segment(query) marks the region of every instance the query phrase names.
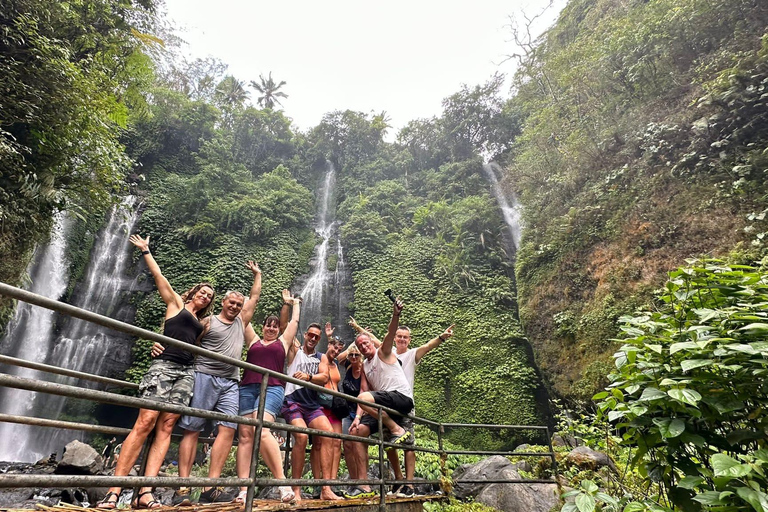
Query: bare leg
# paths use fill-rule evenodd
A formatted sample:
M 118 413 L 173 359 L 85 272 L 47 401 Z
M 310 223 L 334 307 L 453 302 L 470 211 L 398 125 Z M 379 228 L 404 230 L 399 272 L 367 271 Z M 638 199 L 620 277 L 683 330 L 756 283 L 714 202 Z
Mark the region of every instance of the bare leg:
M 386 453 L 391 466 L 394 472 L 396 480 L 403 480 L 403 474 L 400 466 L 399 459 L 398 450 L 387 450 Z
M 232 447 L 235 432 L 234 428 L 228 427 L 220 424 L 218 427 L 218 432 L 210 453 L 210 464 L 208 474 L 208 478 L 216 478 L 220 477 L 228 456 Z
M 238 478 L 248 478 L 250 474 L 250 468 L 252 461 L 252 455 L 255 427 L 250 425 L 238 424 L 238 443 L 236 455 L 236 469 Z M 250 418 L 255 418 L 258 412 L 254 412 L 243 416 Z M 246 491 L 248 487 L 240 487 L 241 491 Z
M 341 447 L 342 441 L 339 439 L 326 439 L 332 443 L 332 463 L 331 474 L 334 479 L 338 477 L 338 472 L 340 463 L 341 453 Z M 332 428 L 334 432 L 338 433 L 342 433 L 342 427 L 341 423 L 331 423 Z
M 350 468 L 350 474 L 351 478 L 356 480 L 367 479 L 368 459 L 368 450 L 367 445 L 359 442 L 348 442 L 349 451 L 347 454 L 348 468 Z M 364 425 L 359 425 L 354 429 L 350 429 L 350 434 L 361 437 L 368 437 L 370 434 L 370 429 Z M 362 490 L 370 491 L 370 486 L 366 485 L 359 485 Z M 351 465 L 349 463 L 350 459 L 353 461 Z M 354 468 L 354 475 L 351 468 Z
M 294 440 L 291 452 L 291 467 L 292 479 L 302 479 L 306 456 L 306 448 L 308 441 L 308 435 L 300 433 L 293 433 Z M 301 501 L 301 486 L 293 486 L 296 502 Z M 303 419 L 298 418 L 291 421 L 291 425 L 299 426 L 305 428 L 307 426 Z
M 406 477 L 407 480 L 413 480 L 415 475 L 416 452 L 412 450 L 405 450 L 404 453 L 404 461 Z M 409 486 L 414 487 L 410 483 Z
M 406 431 L 392 419 L 387 413 L 382 411 L 381 413 L 383 426 L 390 430 L 391 433 L 396 436 L 401 434 Z M 360 404 L 361 409 L 376 419 L 378 416 L 379 410 L 373 407 Z M 372 394 L 368 392 L 364 392 L 359 395 L 358 398 L 365 401 L 375 403 Z
M 181 415 L 167 412 L 160 412 L 155 427 L 155 437 L 149 451 L 144 476 L 157 476 L 162 465 L 170 445 L 172 429 Z M 139 492 L 140 494 L 153 489 L 150 487 L 142 487 Z
M 140 409 L 139 414 L 133 428 L 123 443 L 120 455 L 115 470 L 115 476 L 127 476 L 139 456 L 142 447 L 146 439 L 155 426 L 160 412 L 146 409 Z M 121 487 L 111 487 L 108 492 L 114 492 L 119 495 L 121 491 Z
M 319 436 L 314 440 L 319 444 L 320 458 L 320 463 L 322 474 L 322 478 L 327 479 L 334 478 L 331 473 L 333 462 L 333 450 L 332 439 Z M 324 414 L 314 419 L 309 425 L 310 428 L 331 432 L 332 428 L 328 419 Z M 341 498 L 334 493 L 329 486 L 322 486 L 320 498 L 324 500 L 340 500 Z
M 191 473 L 191 469 L 193 465 L 199 436 L 200 432 L 194 431 L 184 430 L 183 438 L 179 446 L 179 477 L 189 477 Z

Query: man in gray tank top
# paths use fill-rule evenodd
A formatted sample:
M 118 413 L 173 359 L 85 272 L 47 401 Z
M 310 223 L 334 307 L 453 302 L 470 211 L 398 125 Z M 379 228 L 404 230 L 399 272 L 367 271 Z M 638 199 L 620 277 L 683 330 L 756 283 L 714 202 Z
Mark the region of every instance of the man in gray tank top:
M 240 360 L 246 338 L 251 339 L 255 334 L 250 323 L 261 293 L 261 271 L 256 263 L 248 262 L 248 268 L 253 272 L 254 280 L 248 300 L 237 291 L 229 291 L 224 295 L 221 312 L 217 315 L 208 317 L 202 321 L 204 328 L 201 338 L 201 347 L 221 355 Z M 237 366 L 201 355 L 195 361 L 195 385 L 190 407 L 214 411 L 234 416 L 238 416 L 240 371 Z M 206 419 L 193 416 L 183 416 L 178 424 L 184 431 L 182 440 L 179 446 L 179 477 L 189 477 L 194 462 L 199 434 L 205 428 Z M 232 445 L 237 426 L 235 422 L 217 421 L 218 432 L 210 453 L 209 478 L 219 478 Z M 223 488 L 216 487 L 203 490 L 200 496 L 201 503 L 230 502 L 234 500 L 236 493 L 229 493 Z M 190 504 L 190 488 L 181 488 L 174 493 L 173 505 Z

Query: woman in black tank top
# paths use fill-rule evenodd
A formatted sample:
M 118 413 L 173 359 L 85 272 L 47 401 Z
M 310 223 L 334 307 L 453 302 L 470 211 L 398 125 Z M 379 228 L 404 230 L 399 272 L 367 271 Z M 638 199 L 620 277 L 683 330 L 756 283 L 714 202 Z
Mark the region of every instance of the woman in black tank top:
M 181 295 L 175 292 L 149 251 L 149 237 L 143 239 L 137 235 L 132 235 L 129 240 L 140 249 L 166 307 L 164 335 L 194 345 L 203 330 L 200 320 L 210 314 L 215 294 L 213 287 L 207 283 L 200 283 Z M 188 406 L 195 378 L 192 366 L 194 355 L 180 347 L 163 347 L 156 343 L 152 352 L 162 352 L 155 359 L 142 380 L 139 389 L 142 397 L 162 402 Z M 144 476 L 157 476 L 170 444 L 170 434 L 180 415 L 140 408 L 135 425 L 123 443 L 114 476 L 126 476 L 132 468 L 149 433 L 155 430 L 155 438 L 150 449 Z M 142 488 L 133 501 L 133 508 L 157 508 L 162 504 L 154 499 L 151 488 Z M 116 509 L 121 487 L 111 487 L 96 508 L 107 509 Z

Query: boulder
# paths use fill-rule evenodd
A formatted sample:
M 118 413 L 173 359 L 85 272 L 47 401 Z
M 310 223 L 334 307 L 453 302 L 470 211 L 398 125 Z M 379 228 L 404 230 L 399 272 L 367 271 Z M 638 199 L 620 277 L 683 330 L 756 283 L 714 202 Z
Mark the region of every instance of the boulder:
M 33 497 L 34 493 L 34 489 L 28 488 L 22 489 L 11 488 L 7 489 L 0 489 L 0 508 L 18 508 L 20 504 Z
M 583 441 L 580 439 L 568 434 L 565 435 L 555 434 L 552 438 L 551 442 L 553 447 L 569 447 L 573 448 L 583 445 Z
M 453 490 L 455 496 L 462 500 L 473 497 L 475 501 L 505 512 L 548 512 L 559 504 L 558 488 L 554 484 L 536 484 L 514 483 L 504 484 L 462 483 L 463 480 L 502 479 L 517 479 L 521 478 L 511 462 L 501 456 L 494 456 L 483 460 L 473 465 L 462 465 L 453 474 L 454 484 Z
M 513 469 L 517 470 L 518 471 L 523 471 L 528 473 L 532 473 L 533 469 L 531 465 L 528 461 L 524 460 L 512 464 Z
M 617 467 L 612 459 L 607 454 L 597 451 L 596 451 L 584 446 L 579 446 L 571 451 L 567 456 L 568 461 L 583 469 L 596 470 L 605 466 L 609 467 L 613 472 L 618 473 Z
M 56 474 L 87 474 L 94 475 L 99 473 L 103 466 L 103 460 L 99 454 L 91 446 L 76 440 L 75 440 L 66 445 L 63 456 L 56 469 Z

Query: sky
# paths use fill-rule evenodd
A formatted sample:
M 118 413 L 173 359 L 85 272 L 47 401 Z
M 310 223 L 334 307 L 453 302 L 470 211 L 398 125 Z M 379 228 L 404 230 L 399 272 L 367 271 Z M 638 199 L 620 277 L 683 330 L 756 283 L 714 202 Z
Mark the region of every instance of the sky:
M 521 11 L 531 16 L 540 13 L 549 0 L 477 0 L 473 1 L 393 0 L 382 2 L 354 0 L 286 0 L 267 3 L 256 0 L 166 0 L 167 17 L 176 25 L 179 35 L 187 44 L 181 51 L 189 57 L 216 57 L 229 65 L 228 73 L 247 83 L 271 72 L 276 81 L 287 81 L 281 89 L 290 97 L 281 100 L 285 113 L 299 129 L 305 130 L 317 125 L 326 112 L 350 109 L 366 113 L 386 111 L 395 132 L 412 120 L 440 115 L 442 99 L 460 90 L 463 83 L 472 86 L 486 82 L 496 71 L 510 76 L 515 69 L 512 61 L 504 62 L 505 56 L 515 51 L 509 27 L 510 15 L 520 16 Z M 554 22 L 565 0 L 555 0 L 555 4 L 538 21 L 534 28 L 539 34 Z M 257 93 L 251 89 L 252 102 L 256 103 Z

